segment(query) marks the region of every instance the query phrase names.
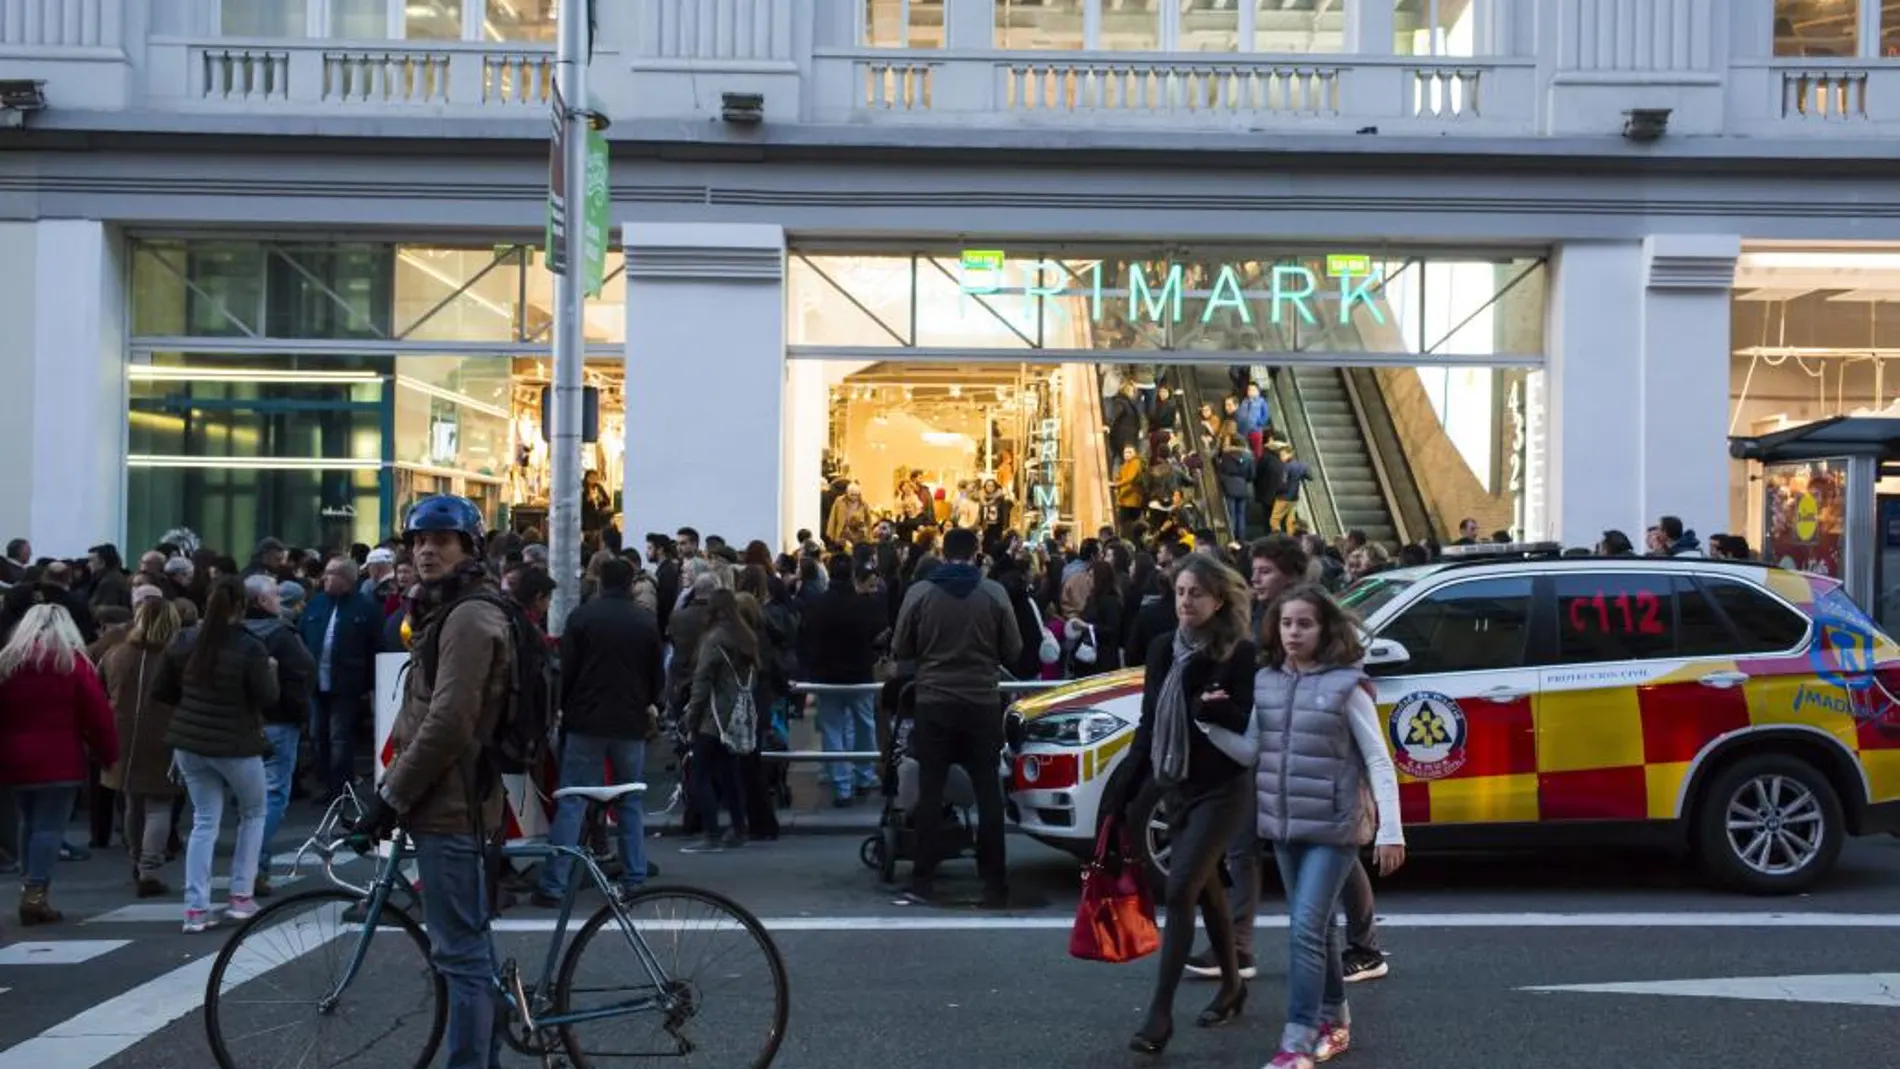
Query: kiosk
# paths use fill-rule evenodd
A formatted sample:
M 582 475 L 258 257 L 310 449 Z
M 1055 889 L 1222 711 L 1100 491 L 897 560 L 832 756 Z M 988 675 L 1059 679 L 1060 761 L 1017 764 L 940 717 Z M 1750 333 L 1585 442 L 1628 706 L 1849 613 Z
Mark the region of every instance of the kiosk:
M 1730 438 L 1730 456 L 1751 462 L 1748 476 L 1757 496 L 1750 508 L 1760 554 L 1765 561 L 1787 568 L 1826 575 L 1842 581 L 1849 596 L 1891 634 L 1900 622 L 1900 417 L 1842 415 L 1758 436 Z

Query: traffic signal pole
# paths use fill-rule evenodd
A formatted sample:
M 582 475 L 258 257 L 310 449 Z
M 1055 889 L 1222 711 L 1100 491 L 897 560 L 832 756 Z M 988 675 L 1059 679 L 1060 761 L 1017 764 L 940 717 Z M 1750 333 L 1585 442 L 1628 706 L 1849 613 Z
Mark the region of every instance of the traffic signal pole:
M 546 432 L 550 447 L 550 502 L 547 533 L 550 571 L 556 583 L 548 621 L 550 634 L 561 635 L 568 614 L 580 603 L 581 557 L 582 436 L 585 356 L 584 319 L 586 281 L 583 213 L 586 196 L 587 138 L 590 121 L 587 76 L 590 28 L 589 0 L 559 0 L 556 74 L 554 164 L 551 170 L 551 210 L 555 218 L 553 240 L 561 249 L 549 249 L 551 268 L 559 255 L 554 281 L 555 310 L 551 420 Z

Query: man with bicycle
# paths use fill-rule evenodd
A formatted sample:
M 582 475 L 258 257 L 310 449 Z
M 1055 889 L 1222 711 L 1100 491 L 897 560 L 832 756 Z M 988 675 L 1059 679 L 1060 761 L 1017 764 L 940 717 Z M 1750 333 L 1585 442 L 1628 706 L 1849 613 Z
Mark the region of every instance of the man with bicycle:
M 388 837 L 399 822 L 413 840 L 433 965 L 448 983 L 447 1069 L 498 1069 L 502 1037 L 496 1029 L 495 954 L 489 930 L 490 906 L 485 844 L 503 826 L 505 797 L 498 773 L 483 753 L 510 701 L 512 659 L 509 620 L 495 603 L 466 597 L 496 587 L 482 564 L 483 525 L 478 508 L 465 497 L 443 495 L 423 500 L 410 511 L 403 532 L 422 586 L 415 605 L 413 650 L 436 649 L 432 671 L 419 664 L 407 673 L 402 702 L 391 733 L 396 753 L 380 786 L 365 806 L 356 834 L 373 843 Z

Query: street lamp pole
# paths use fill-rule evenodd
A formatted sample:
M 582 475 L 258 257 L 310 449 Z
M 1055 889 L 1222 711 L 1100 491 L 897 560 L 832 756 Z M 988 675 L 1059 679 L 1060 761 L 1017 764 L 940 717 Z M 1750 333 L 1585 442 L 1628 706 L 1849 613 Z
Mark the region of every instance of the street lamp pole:
M 548 543 L 550 571 L 556 583 L 548 621 L 550 634 L 561 634 L 568 614 L 578 605 L 581 579 L 581 508 L 585 343 L 583 329 L 587 282 L 583 214 L 586 195 L 587 140 L 590 121 L 587 82 L 590 26 L 588 0 L 559 0 L 556 76 L 555 137 L 551 211 L 556 218 L 552 238 L 561 250 L 549 249 L 550 260 L 560 258 L 554 281 L 555 311 L 552 389 L 548 435 L 551 468 Z

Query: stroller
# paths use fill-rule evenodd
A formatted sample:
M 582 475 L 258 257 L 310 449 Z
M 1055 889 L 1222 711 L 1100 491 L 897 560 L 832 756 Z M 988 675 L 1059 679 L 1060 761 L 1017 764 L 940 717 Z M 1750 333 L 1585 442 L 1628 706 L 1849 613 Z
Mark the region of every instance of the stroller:
M 898 861 L 915 861 L 916 839 L 912 817 L 919 795 L 919 766 L 915 758 L 908 755 L 908 742 L 915 719 L 915 690 L 910 679 L 893 679 L 885 684 L 879 700 L 879 717 L 888 725 L 882 733 L 880 775 L 884 805 L 877 832 L 864 840 L 859 856 L 864 866 L 877 870 L 884 884 L 896 883 Z M 975 805 L 974 788 L 966 771 L 954 765 L 947 776 L 944 794 L 944 819 L 940 839 L 943 861 L 974 854 L 975 836 L 971 812 Z

